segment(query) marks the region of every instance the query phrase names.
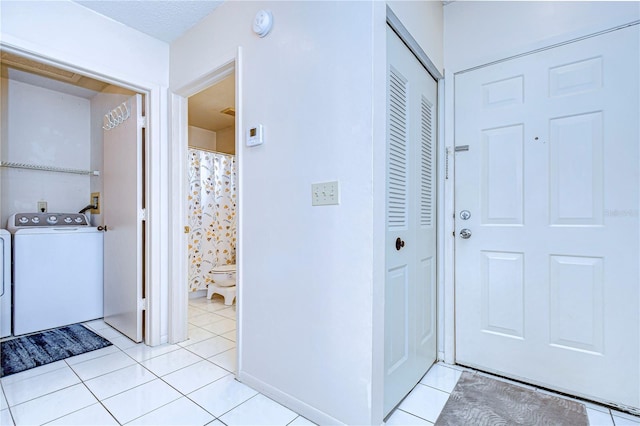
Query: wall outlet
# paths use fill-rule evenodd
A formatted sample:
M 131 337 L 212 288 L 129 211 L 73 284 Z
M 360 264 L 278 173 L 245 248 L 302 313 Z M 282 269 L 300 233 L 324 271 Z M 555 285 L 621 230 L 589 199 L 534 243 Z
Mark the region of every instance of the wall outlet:
M 100 214 L 100 193 L 98 192 L 93 192 L 95 193 L 91 193 L 91 197 L 90 204 L 94 205 L 97 207 L 94 209 L 90 209 L 90 213 L 93 214 Z
M 330 205 L 339 205 L 339 182 L 334 180 L 333 182 L 329 182 L 312 184 L 312 206 Z
M 38 201 L 37 206 L 37 210 L 39 213 L 43 213 L 47 212 L 47 202 L 45 201 Z

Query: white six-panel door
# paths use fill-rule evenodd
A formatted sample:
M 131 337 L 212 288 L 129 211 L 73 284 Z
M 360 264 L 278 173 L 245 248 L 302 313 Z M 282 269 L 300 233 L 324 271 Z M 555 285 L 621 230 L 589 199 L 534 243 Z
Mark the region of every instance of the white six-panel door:
M 420 63 L 392 30 L 387 27 L 387 189 L 385 309 L 385 370 L 384 407 L 386 415 L 403 399 L 418 382 L 436 359 L 436 230 L 435 197 L 436 107 L 437 85 Z
M 143 300 L 143 221 L 141 216 L 143 204 L 143 136 L 144 118 L 142 114 L 142 95 L 135 95 L 127 101 L 131 116 L 115 128 L 104 132 L 103 200 L 102 207 L 106 231 L 104 235 L 104 321 L 112 326 L 136 342 L 142 341 Z
M 638 25 L 457 75 L 455 79 L 456 208 L 456 362 L 584 397 L 640 408 L 639 305 L 639 124 L 639 34 Z M 462 229 L 470 230 L 470 238 L 462 238 Z

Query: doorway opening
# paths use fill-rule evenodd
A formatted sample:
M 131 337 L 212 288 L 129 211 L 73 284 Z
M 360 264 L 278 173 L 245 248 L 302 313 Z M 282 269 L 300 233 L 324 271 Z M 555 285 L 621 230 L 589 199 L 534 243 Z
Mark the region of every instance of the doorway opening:
M 188 338 L 183 345 L 205 356 L 221 368 L 235 373 L 237 353 L 236 348 L 237 241 L 238 173 L 236 157 L 235 75 L 230 73 L 203 90 L 188 97 L 187 103 L 188 115 L 186 180 L 187 184 L 186 210 L 188 243 L 187 248 Z
M 2 186 L 0 205 L 0 218 L 3 228 L 12 214 L 33 212 L 68 213 L 86 213 L 89 226 L 103 232 L 104 249 L 100 256 L 95 286 L 100 295 L 98 307 L 86 320 L 105 317 L 106 321 L 133 340 L 141 341 L 150 335 L 143 330 L 148 324 L 144 317 L 150 311 L 142 309 L 146 285 L 148 237 L 139 208 L 148 205 L 149 192 L 145 190 L 148 181 L 145 155 L 149 143 L 140 118 L 148 111 L 148 93 L 107 79 L 91 76 L 12 51 L 2 49 L 2 129 L 0 151 Z M 107 142 L 109 130 L 121 132 L 126 126 L 132 129 L 137 154 L 124 174 L 120 170 L 122 159 L 130 157 Z M 114 295 L 114 282 L 123 282 L 134 291 L 133 296 L 125 298 L 117 296 L 101 298 L 103 294 Z M 134 333 L 127 332 L 118 321 L 113 322 L 111 313 L 127 312 Z M 117 267 L 118 277 L 111 274 L 109 264 L 122 265 L 130 258 L 137 259 L 129 268 Z M 135 222 L 134 228 L 127 227 L 121 214 L 124 210 L 129 213 L 127 217 Z M 122 199 L 122 189 L 133 186 L 132 198 Z M 122 244 L 123 238 L 135 244 Z

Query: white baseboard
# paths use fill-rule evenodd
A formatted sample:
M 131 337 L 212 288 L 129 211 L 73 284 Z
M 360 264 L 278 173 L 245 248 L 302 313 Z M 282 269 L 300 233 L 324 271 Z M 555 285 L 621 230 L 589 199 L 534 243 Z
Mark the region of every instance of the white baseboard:
M 321 411 L 277 389 L 272 386 L 267 384 L 253 376 L 244 372 L 239 372 L 237 377 L 239 381 L 249 386 L 270 398 L 292 410 L 311 421 L 320 425 L 343 425 L 343 423 Z

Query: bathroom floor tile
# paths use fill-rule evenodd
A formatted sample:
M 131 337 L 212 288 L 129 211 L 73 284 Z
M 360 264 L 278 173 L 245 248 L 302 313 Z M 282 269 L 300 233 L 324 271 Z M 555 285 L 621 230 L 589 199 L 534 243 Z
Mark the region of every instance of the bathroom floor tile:
M 181 394 L 160 379 L 159 378 L 104 400 L 102 402 L 109 412 L 122 424 L 127 423 L 181 397 Z
M 440 364 L 434 364 L 425 375 L 420 382 L 424 385 L 438 389 L 448 393 L 452 392 L 460 377 L 463 372 L 449 368 Z
M 127 337 L 123 336 L 119 337 L 109 339 L 113 345 L 114 345 L 120 349 L 123 350 L 141 345 L 145 345 L 142 343 L 137 343 Z
M 221 336 L 217 336 L 206 340 L 184 347 L 188 350 L 203 358 L 209 358 L 216 355 L 231 349 L 235 347 L 235 343 Z
M 12 414 L 16 424 L 23 424 L 27 425 L 42 424 L 54 420 L 71 413 L 94 404 L 98 402 L 95 398 L 83 384 L 79 384 L 48 394 L 10 408 Z
M 163 376 L 177 370 L 200 361 L 202 360 L 202 358 L 183 348 L 181 348 L 141 362 L 143 366 L 158 376 Z
M 173 372 L 162 377 L 163 380 L 182 393 L 186 395 L 229 374 L 229 372 L 218 366 L 208 361 L 204 360 Z
M 611 414 L 608 412 L 603 412 L 595 409 L 587 408 L 586 410 L 588 418 L 589 424 L 591 426 L 614 426 L 613 420 Z
M 104 320 L 100 319 L 96 320 L 94 320 L 83 323 L 84 325 L 89 327 L 95 331 L 96 330 L 104 329 L 106 328 L 110 328 L 110 327 Z
M 57 419 L 47 424 L 48 425 L 73 426 L 90 426 L 113 425 L 118 425 L 118 423 L 104 407 L 101 403 L 97 403 Z
M 236 329 L 236 321 L 229 319 L 224 319 L 224 320 L 211 324 L 201 327 L 204 329 L 218 335 L 226 333 Z
M 83 354 L 71 357 L 64 360 L 68 365 L 72 365 L 76 364 L 93 359 L 118 352 L 119 352 L 119 348 L 116 346 L 110 346 L 93 351 L 87 352 Z
M 0 410 L 3 410 L 8 408 L 8 403 L 5 396 L 4 390 L 1 387 L 0 389 Z
M 83 380 L 88 380 L 117 370 L 135 364 L 135 360 L 120 351 L 119 351 L 101 357 L 71 365 L 71 367 L 78 375 Z
M 225 317 L 209 312 L 205 312 L 205 313 L 194 318 L 189 320 L 189 323 L 196 326 L 203 327 L 207 325 L 215 323 L 225 319 Z
M 399 406 L 400 409 L 430 422 L 434 423 L 442 410 L 449 397 L 448 393 L 420 384 L 418 384 Z
M 236 320 L 237 313 L 235 307 L 227 307 L 227 308 L 217 311 L 216 310 L 216 314 L 233 320 Z
M 216 336 L 216 334 L 198 327 L 193 330 L 189 330 L 188 335 L 188 340 L 178 343 L 178 345 L 185 347 L 204 340 L 211 338 Z
M 232 375 L 228 375 L 188 395 L 189 398 L 213 415 L 219 417 L 257 394 L 257 392 L 249 387 L 236 381 Z
M 157 377 L 147 369 L 136 363 L 136 364 L 114 371 L 86 381 L 85 384 L 98 399 L 102 400 L 156 379 Z
M 387 425 L 410 426 L 428 425 L 433 425 L 434 423 L 428 421 L 408 413 L 397 408 L 389 418 L 385 424 Z
M 287 425 L 288 426 L 315 426 L 317 425 L 304 417 L 300 416 L 299 416 Z
M 103 328 L 98 330 L 94 330 L 96 331 L 96 333 L 109 340 L 113 339 L 114 338 L 123 337 L 125 336 L 113 328 L 111 327 L 106 327 L 108 328 Z
M 18 373 L 8 376 L 1 378 L 0 382 L 3 386 L 8 384 L 13 383 L 53 371 L 59 369 L 64 368 L 68 368 L 67 363 L 63 360 L 48 364 Z
M 232 373 L 235 373 L 237 366 L 237 352 L 236 348 L 226 351 L 207 359 L 210 361 Z
M 9 406 L 14 406 L 39 397 L 59 390 L 80 383 L 78 376 L 68 367 L 59 369 L 23 380 L 8 384 L 3 384 L 3 386 Z
M 223 303 L 223 299 L 221 298 L 219 302 L 212 302 L 201 307 L 200 308 L 205 310 L 209 312 L 214 312 L 214 313 L 228 308 L 228 306 Z
M 611 410 L 615 426 L 640 426 L 640 417 L 631 415 L 627 413 L 625 413 L 615 410 Z
M 10 410 L 8 409 L 2 409 L 4 410 L 0 410 L 0 424 L 4 426 L 11 426 L 15 425 L 11 416 Z
M 258 394 L 220 417 L 220 420 L 228 426 L 241 425 L 286 425 L 295 419 L 298 415 L 292 411 L 285 407 L 261 394 Z
M 237 341 L 237 330 L 234 330 L 227 333 L 221 334 L 220 336 L 235 342 Z
M 180 345 L 170 344 L 165 344 L 157 346 L 149 346 L 142 344 L 131 348 L 125 349 L 124 352 L 137 361 L 140 362 L 180 349 Z
M 127 425 L 147 425 L 151 426 L 160 425 L 205 425 L 214 420 L 213 416 L 186 397 L 183 397 L 132 421 Z

